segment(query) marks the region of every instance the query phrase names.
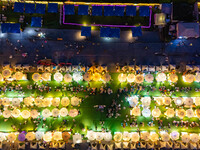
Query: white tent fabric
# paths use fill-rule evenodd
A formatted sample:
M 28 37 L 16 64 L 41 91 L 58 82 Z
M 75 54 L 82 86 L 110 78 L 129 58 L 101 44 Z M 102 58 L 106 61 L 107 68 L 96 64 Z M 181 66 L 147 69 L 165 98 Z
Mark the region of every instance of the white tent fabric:
M 199 36 L 199 24 L 197 23 L 178 23 L 177 26 L 177 37 L 181 37 L 192 38 L 198 38 Z

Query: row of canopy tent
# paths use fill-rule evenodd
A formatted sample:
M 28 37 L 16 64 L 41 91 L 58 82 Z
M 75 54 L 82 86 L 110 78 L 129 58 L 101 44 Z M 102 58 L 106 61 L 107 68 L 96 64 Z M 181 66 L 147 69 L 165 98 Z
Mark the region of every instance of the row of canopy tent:
M 169 105 L 173 103 L 171 102 L 173 102 L 178 106 L 189 108 L 194 106 L 195 103 L 196 106 L 200 106 L 200 97 L 171 97 L 173 98 L 169 97 L 153 97 L 153 99 L 150 98 L 152 97 L 142 97 L 141 96 L 140 101 L 138 96 L 131 96 L 127 98 L 128 101 L 131 107 L 135 107 L 139 105 L 139 102 L 141 102 L 143 107 L 149 107 L 152 102 L 154 103 L 156 101 L 157 104 L 160 105 Z M 153 100 L 154 98 L 154 102 Z
M 118 28 L 102 27 L 100 30 L 100 37 L 118 38 L 120 38 L 120 29 Z M 137 37 L 142 36 L 142 31 L 141 26 L 137 26 L 139 27 L 133 27 L 131 28 L 132 32 L 132 37 Z M 91 37 L 91 27 L 87 27 L 83 26 L 81 28 L 81 36 Z
M 0 140 L 1 142 L 5 140 L 8 140 L 9 142 L 13 142 L 17 140 L 19 141 L 23 141 L 28 140 L 26 141 L 40 140 L 44 140 L 45 142 L 56 141 L 62 140 L 63 141 L 68 142 L 68 140 L 69 140 L 71 136 L 70 133 L 65 131 L 63 132 L 58 131 L 52 132 L 49 131 L 45 133 L 40 131 L 32 132 L 28 132 L 22 131 L 21 133 L 17 132 L 5 133 L 0 133 Z M 80 134 L 77 134 L 73 135 L 73 141 L 75 135 L 79 135 Z M 82 140 L 81 136 L 79 136 L 79 139 Z
M 100 132 L 88 131 L 86 137 L 87 137 L 89 141 L 101 141 L 103 140 L 108 142 L 112 140 L 112 139 L 116 142 L 121 142 L 123 141 L 130 142 L 128 141 L 137 142 L 142 140 L 147 141 L 151 141 L 155 142 L 160 140 L 166 142 L 170 141 L 171 140 L 180 140 L 180 137 L 183 142 L 187 143 L 191 141 L 194 142 L 198 142 L 200 137 L 199 138 L 199 134 L 195 133 L 191 133 L 183 132 L 180 133 L 176 131 L 173 131 L 170 133 L 163 131 L 159 131 L 161 132 L 157 133 L 154 131 L 149 132 L 147 131 L 143 131 L 139 133 L 137 132 L 122 132 L 124 133 L 119 132 L 115 132 L 113 136 L 112 135 L 110 132 Z
M 146 17 L 150 16 L 150 7 L 148 6 L 115 6 L 111 5 L 109 6 L 97 5 L 93 5 L 92 8 L 92 16 L 102 16 L 104 13 L 104 16 L 124 16 L 126 11 L 126 16 L 136 16 L 137 14 L 137 7 L 139 7 L 139 16 Z M 64 11 L 65 15 L 74 15 L 75 13 L 75 5 L 64 5 Z M 88 15 L 89 9 L 89 5 L 78 5 L 78 15 Z
M 25 13 L 29 13 L 31 14 L 36 13 L 41 14 L 45 14 L 46 6 L 45 4 L 36 4 L 36 5 L 33 3 L 23 3 L 15 2 L 14 7 L 14 12 L 18 12 L 23 13 L 25 9 Z M 48 6 L 48 12 L 51 13 L 57 13 L 58 11 L 58 4 L 56 3 L 49 3 Z
M 40 116 L 40 113 L 35 109 L 29 110 L 25 110 L 21 111 L 18 109 L 8 110 L 8 109 L 3 111 L 0 115 L 1 115 L 5 118 L 10 118 L 12 117 L 17 118 L 21 116 L 23 119 L 27 119 L 31 118 L 35 119 L 42 115 L 44 118 L 55 117 L 64 117 L 68 116 L 72 117 L 76 117 L 79 113 L 77 109 L 70 109 L 69 111 L 64 107 L 59 110 L 58 108 L 55 108 L 51 110 L 46 108 L 43 110 L 42 111 Z

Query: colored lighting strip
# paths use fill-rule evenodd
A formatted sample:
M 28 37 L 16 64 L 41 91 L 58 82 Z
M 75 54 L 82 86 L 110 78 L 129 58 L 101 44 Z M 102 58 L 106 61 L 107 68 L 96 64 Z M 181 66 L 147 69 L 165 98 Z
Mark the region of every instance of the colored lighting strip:
M 110 25 L 98 24 L 94 24 L 88 25 L 90 24 L 85 24 L 71 23 L 66 23 L 65 20 L 65 9 L 63 4 L 63 24 L 69 25 L 82 26 L 97 26 L 112 27 L 120 27 L 124 28 L 131 27 L 138 27 L 136 26 L 122 25 Z M 149 24 L 148 26 L 141 26 L 141 28 L 150 28 L 151 27 L 151 23 L 152 9 L 151 10 L 152 6 L 149 6 L 150 8 Z M 99 5 L 102 6 L 106 6 L 104 5 Z M 126 6 L 128 5 L 124 5 L 122 6 Z

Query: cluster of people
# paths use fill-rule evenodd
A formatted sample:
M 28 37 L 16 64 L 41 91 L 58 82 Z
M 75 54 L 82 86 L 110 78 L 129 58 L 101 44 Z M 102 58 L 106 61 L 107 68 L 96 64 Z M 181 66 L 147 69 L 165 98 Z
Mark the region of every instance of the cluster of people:
M 113 99 L 112 102 L 111 106 L 108 108 L 107 117 L 109 118 L 113 117 L 117 118 L 122 115 L 118 112 L 121 110 L 121 104 L 117 104 L 119 103 L 117 101 Z

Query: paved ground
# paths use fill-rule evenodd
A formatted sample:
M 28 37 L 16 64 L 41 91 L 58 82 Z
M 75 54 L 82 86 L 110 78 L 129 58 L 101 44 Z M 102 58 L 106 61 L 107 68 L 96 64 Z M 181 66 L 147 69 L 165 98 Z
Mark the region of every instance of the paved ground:
M 131 31 L 121 31 L 121 39 L 117 39 L 99 38 L 99 31 L 92 31 L 92 37 L 88 39 L 80 36 L 81 33 L 80 30 L 70 30 L 48 29 L 42 29 L 36 32 L 34 28 L 27 28 L 23 33 L 19 34 L 0 34 L 0 63 L 6 63 L 11 61 L 14 63 L 26 63 L 33 64 L 41 59 L 48 58 L 52 59 L 56 63 L 65 62 L 69 62 L 73 64 L 77 64 L 80 63 L 88 65 L 93 63 L 102 64 L 110 64 L 119 62 L 122 66 L 126 63 L 130 64 L 134 64 L 134 60 L 138 64 L 156 65 L 163 64 L 168 64 L 168 62 L 173 64 L 177 64 L 181 62 L 190 63 L 200 64 L 200 59 L 194 55 L 197 53 L 200 53 L 200 45 L 199 43 L 200 39 L 180 40 L 175 40 L 171 42 L 166 44 L 161 42 L 159 37 L 159 33 L 155 31 L 149 32 L 143 32 L 143 36 L 137 39 L 131 37 Z M 37 34 L 41 32 L 46 33 L 46 39 L 37 37 Z M 166 55 L 165 56 L 155 55 L 155 53 L 160 53 L 158 52 L 165 51 Z M 22 57 L 22 53 L 27 53 L 27 58 Z M 56 38 L 61 38 L 64 39 L 60 41 Z M 80 50 L 79 54 L 76 53 Z

